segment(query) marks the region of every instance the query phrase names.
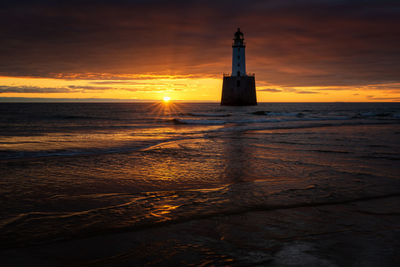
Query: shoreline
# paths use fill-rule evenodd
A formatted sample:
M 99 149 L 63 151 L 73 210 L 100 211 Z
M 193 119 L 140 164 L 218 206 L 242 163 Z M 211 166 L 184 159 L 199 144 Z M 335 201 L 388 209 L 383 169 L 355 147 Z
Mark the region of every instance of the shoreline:
M 219 216 L 182 222 L 129 232 L 110 234 L 29 247 L 9 249 L 0 252 L 4 266 L 40 265 L 45 266 L 63 265 L 68 266 L 99 266 L 116 265 L 121 266 L 144 265 L 166 265 L 170 264 L 189 265 L 250 265 L 291 266 L 398 266 L 400 259 L 396 252 L 400 245 L 400 196 L 392 196 L 387 198 L 373 199 L 342 204 L 261 211 L 252 211 L 240 214 Z

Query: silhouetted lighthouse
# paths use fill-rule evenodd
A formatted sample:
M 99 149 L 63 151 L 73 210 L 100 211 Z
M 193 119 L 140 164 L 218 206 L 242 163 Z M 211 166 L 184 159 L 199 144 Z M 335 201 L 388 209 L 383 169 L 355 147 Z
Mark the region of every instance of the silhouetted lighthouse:
M 245 46 L 243 34 L 239 27 L 236 33 L 235 33 L 233 45 L 232 46 L 233 50 L 232 65 L 232 71 L 231 75 L 224 75 L 223 80 L 223 88 L 222 92 L 221 105 L 240 106 L 253 105 L 257 105 L 255 85 L 255 78 L 254 74 L 250 75 L 246 74 L 245 53 Z

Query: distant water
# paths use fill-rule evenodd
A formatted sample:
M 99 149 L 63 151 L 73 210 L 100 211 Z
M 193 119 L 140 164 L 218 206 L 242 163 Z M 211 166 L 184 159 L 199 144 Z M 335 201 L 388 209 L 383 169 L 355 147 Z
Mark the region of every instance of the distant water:
M 54 104 L 0 104 L 0 243 L 2 248 L 35 244 L 119 231 L 132 230 L 211 216 L 290 207 L 343 203 L 358 199 L 376 198 L 400 194 L 400 103 L 267 103 L 252 107 L 222 107 L 217 104 L 161 103 L 106 104 L 58 103 Z

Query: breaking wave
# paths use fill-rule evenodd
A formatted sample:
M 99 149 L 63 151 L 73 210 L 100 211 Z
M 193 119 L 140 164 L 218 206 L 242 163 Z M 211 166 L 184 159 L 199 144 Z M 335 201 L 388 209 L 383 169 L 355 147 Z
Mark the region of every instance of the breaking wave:
M 233 115 L 225 113 L 220 114 L 222 113 L 187 113 L 187 115 L 195 117 L 229 117 Z

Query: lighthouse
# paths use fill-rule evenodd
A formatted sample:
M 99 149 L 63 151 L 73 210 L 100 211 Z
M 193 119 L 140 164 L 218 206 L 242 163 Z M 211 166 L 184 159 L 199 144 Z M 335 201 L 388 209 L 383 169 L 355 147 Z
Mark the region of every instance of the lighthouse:
M 238 106 L 257 105 L 255 85 L 255 75 L 246 73 L 245 51 L 245 47 L 244 36 L 239 27 L 234 35 L 232 47 L 233 51 L 232 56 L 232 73 L 229 75 L 224 75 L 223 80 L 223 84 L 221 101 L 221 105 L 234 106 Z

